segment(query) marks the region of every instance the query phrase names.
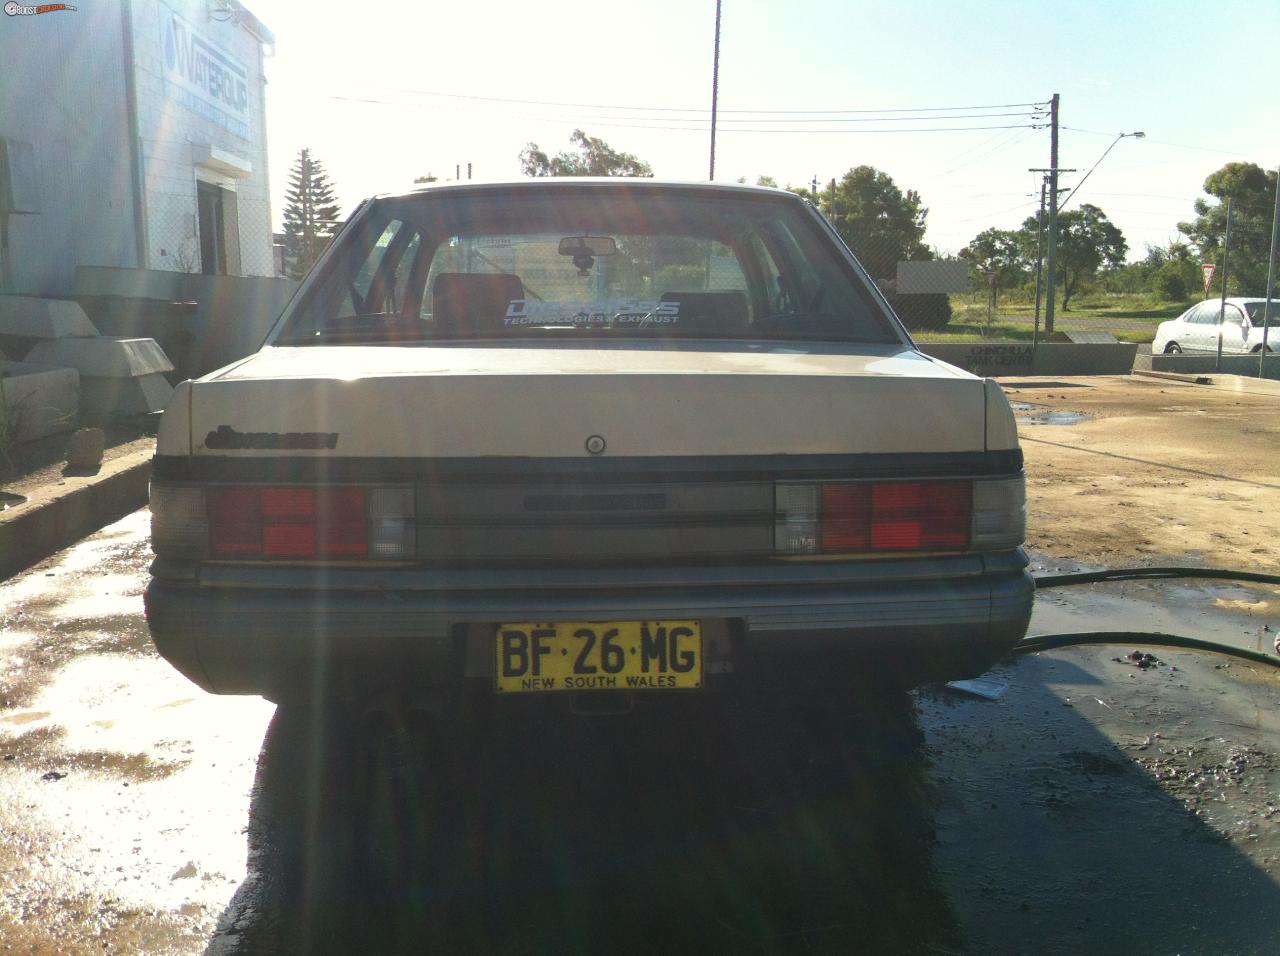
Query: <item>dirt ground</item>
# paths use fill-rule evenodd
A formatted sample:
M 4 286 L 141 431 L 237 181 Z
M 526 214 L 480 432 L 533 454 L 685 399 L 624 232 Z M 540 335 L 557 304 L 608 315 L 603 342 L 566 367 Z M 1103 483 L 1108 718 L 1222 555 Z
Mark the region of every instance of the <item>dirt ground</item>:
M 1235 391 L 1233 377 L 1218 377 L 1208 386 L 1135 376 L 1102 376 L 1064 379 L 1020 378 L 1002 381 L 1010 401 L 1031 406 L 1017 411 L 1028 479 L 1028 547 L 1038 554 L 1083 564 L 1113 567 L 1162 564 L 1243 568 L 1280 574 L 1280 391 Z M 1071 416 L 1075 412 L 1085 417 L 1075 424 L 1038 423 Z
M 1071 648 L 1016 657 L 987 675 L 1005 691 L 990 701 L 936 687 L 874 701 L 727 702 L 712 714 L 647 708 L 629 720 L 496 723 L 475 761 L 422 763 L 415 738 L 368 722 L 328 728 L 299 710 L 200 693 L 153 653 L 140 603 L 150 558 L 144 509 L 0 584 L 0 951 L 42 954 L 376 952 L 567 952 L 1280 953 L 1280 672 L 1245 661 L 1160 647 L 1140 666 L 1132 645 Z M 1121 377 L 1004 382 L 1021 409 L 1030 498 L 1029 544 L 1036 569 L 1168 563 L 1278 570 L 1277 395 Z M 1159 631 L 1263 650 L 1280 630 L 1280 588 L 1187 578 L 1046 589 L 1038 593 L 1031 632 Z

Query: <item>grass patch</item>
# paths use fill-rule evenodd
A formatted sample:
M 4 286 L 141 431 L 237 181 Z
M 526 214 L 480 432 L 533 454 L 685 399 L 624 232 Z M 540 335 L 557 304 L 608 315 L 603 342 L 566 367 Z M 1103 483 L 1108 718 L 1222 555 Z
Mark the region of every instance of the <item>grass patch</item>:
M 1076 299 L 1068 311 L 1058 310 L 1055 315 L 1055 330 L 1111 332 L 1119 341 L 1140 344 L 1150 342 L 1159 323 L 1177 317 L 1187 308 L 1187 304 L 1162 301 L 1145 294 L 1131 294 L 1092 292 Z M 988 325 L 986 293 L 960 293 L 951 295 L 953 317 L 946 330 L 915 333 L 919 341 L 952 342 L 993 340 L 1006 341 L 1031 341 L 1033 337 L 1035 308 L 1034 296 L 1020 289 L 1001 296 L 995 307 L 992 321 Z M 1042 302 L 1040 338 L 1044 339 Z

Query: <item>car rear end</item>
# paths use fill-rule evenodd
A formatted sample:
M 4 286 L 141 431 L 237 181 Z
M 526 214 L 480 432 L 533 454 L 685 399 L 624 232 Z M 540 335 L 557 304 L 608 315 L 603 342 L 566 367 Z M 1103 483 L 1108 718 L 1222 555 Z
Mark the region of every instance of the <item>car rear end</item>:
M 602 691 L 655 697 L 758 684 L 844 685 L 866 679 L 902 684 L 981 673 L 1025 633 L 1033 592 L 1021 547 L 1026 516 L 1021 456 L 1012 415 L 999 387 L 921 355 L 823 220 L 787 194 L 713 187 L 578 183 L 444 189 L 369 205 L 309 280 L 265 349 L 242 363 L 180 387 L 161 425 L 152 496 L 154 562 L 147 618 L 159 651 L 193 681 L 214 692 L 345 697 L 382 688 L 482 687 L 497 698 Z

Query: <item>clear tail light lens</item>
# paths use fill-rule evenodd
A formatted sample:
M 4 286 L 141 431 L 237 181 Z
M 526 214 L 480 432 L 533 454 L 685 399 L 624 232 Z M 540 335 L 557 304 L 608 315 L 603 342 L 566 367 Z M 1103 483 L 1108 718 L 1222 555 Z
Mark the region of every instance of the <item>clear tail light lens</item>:
M 997 550 L 1013 548 L 1022 545 L 1025 539 L 1027 509 L 1026 504 L 1025 479 L 1020 476 L 1013 479 L 974 482 L 972 547 L 976 550 Z
M 413 488 L 375 488 L 370 490 L 368 501 L 369 552 L 371 558 L 385 560 L 399 560 L 413 558 L 416 553 L 416 512 Z
M 789 554 L 800 554 L 815 553 L 819 551 L 819 516 L 820 486 L 812 483 L 780 483 L 775 486 L 775 552 Z
M 200 558 L 208 551 L 208 525 L 203 488 L 169 485 L 153 482 L 150 487 L 149 498 L 151 517 L 151 535 L 154 552 L 177 558 Z

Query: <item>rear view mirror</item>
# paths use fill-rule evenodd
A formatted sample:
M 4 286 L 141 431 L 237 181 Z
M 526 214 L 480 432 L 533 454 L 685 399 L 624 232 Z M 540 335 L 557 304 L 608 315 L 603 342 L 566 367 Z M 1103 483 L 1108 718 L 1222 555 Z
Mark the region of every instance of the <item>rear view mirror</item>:
M 562 238 L 559 243 L 559 255 L 575 257 L 585 256 L 594 257 L 615 255 L 617 251 L 616 242 L 612 237 L 600 236 L 575 236 Z

